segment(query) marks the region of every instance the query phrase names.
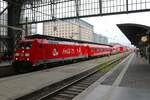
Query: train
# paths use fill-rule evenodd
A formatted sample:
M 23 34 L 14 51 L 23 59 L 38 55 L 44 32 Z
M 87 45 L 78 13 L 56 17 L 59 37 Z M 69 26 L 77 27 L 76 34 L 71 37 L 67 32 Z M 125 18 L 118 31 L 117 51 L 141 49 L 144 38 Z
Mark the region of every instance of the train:
M 96 43 L 92 42 L 76 40 L 63 38 L 57 37 L 48 36 L 44 35 L 30 35 L 32 36 L 28 36 L 18 42 L 16 48 L 13 63 L 14 68 L 18 70 L 21 69 L 33 68 L 34 69 L 38 66 L 47 64 L 52 63 L 62 62 L 67 61 L 81 59 L 88 59 L 94 57 L 104 56 L 108 56 L 112 54 L 115 54 L 119 51 L 115 51 L 113 50 L 117 48 L 114 48 L 110 45 Z M 123 52 L 123 49 L 122 51 L 119 52 Z
M 120 45 L 113 45 L 112 48 L 111 54 L 123 53 L 127 51 L 127 47 L 124 47 Z

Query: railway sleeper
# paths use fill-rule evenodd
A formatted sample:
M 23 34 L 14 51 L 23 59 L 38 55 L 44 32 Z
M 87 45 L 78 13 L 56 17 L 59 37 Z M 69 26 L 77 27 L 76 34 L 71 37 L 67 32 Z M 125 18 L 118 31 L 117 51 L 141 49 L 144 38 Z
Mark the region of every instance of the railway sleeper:
M 56 100 L 56 98 L 59 100 L 70 100 L 75 96 L 70 96 L 63 94 L 59 94 L 51 98 L 55 98 Z M 58 98 L 59 98 L 60 99 L 58 99 Z M 50 98 L 50 100 L 51 100 L 51 99 Z
M 76 96 L 76 94 L 64 93 L 64 92 L 57 95 L 62 96 L 69 98 L 72 98 Z
M 66 91 L 63 92 L 65 93 L 72 94 L 76 95 L 80 93 L 75 91 L 70 91 L 66 90 Z
M 70 88 L 67 90 L 71 91 L 69 90 L 74 91 L 79 92 L 79 93 L 83 91 L 84 90 L 81 90 L 73 88 Z
M 89 86 L 89 83 L 88 85 L 86 84 L 87 85 L 83 84 L 76 84 L 75 86 L 81 87 L 85 87 L 85 88 Z
M 84 90 L 85 88 L 86 87 L 77 86 L 73 86 L 70 88 L 74 88 Z
M 93 83 L 93 81 L 87 81 L 83 82 L 80 82 L 80 84 L 89 85 Z
M 87 82 L 89 83 L 85 82 L 80 82 L 79 84 L 85 85 L 86 87 L 86 85 L 88 86 L 93 82 Z
M 70 100 L 70 98 L 66 98 L 58 97 L 52 97 L 52 99 L 46 99 L 49 100 Z

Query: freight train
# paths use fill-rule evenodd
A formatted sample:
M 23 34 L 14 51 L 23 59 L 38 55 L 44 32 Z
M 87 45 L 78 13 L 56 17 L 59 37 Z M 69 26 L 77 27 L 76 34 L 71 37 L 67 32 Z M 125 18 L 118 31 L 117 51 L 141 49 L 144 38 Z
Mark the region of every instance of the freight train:
M 33 68 L 33 69 L 40 65 L 43 65 L 51 63 L 67 61 L 72 60 L 83 59 L 87 59 L 93 57 L 103 56 L 107 55 L 111 55 L 113 50 L 113 54 L 115 54 L 115 50 L 114 52 L 113 49 L 111 45 L 107 45 L 90 42 L 84 41 L 75 40 L 62 38 L 49 36 L 41 35 L 33 35 L 25 37 L 25 39 L 19 41 L 16 48 L 14 58 L 13 65 L 17 70 L 22 69 Z

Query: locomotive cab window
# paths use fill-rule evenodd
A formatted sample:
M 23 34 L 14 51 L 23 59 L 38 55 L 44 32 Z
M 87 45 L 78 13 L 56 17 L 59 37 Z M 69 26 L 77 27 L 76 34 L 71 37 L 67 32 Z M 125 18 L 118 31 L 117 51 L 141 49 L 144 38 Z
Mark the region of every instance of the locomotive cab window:
M 19 49 L 24 49 L 28 50 L 32 48 L 32 43 L 28 42 L 27 43 L 25 42 L 23 43 L 19 43 L 16 48 Z

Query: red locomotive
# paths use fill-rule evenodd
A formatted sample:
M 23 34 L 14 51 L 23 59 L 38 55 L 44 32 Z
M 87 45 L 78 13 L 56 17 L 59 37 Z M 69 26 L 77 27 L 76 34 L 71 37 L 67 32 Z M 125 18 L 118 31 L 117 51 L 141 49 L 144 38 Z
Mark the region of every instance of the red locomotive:
M 13 64 L 16 69 L 19 69 L 25 67 L 25 68 L 29 66 L 33 68 L 37 67 L 36 66 L 45 64 L 50 63 L 63 61 L 79 59 L 86 59 L 86 58 L 99 56 L 110 55 L 112 51 L 112 47 L 109 45 L 105 45 L 91 42 L 79 41 L 77 40 L 67 39 L 55 37 L 40 35 L 31 35 L 33 36 L 28 36 L 23 40 L 19 41 L 17 45 L 15 55 Z

